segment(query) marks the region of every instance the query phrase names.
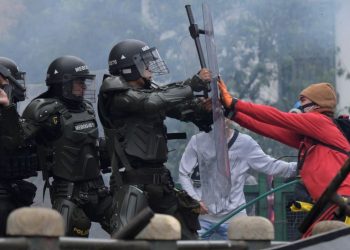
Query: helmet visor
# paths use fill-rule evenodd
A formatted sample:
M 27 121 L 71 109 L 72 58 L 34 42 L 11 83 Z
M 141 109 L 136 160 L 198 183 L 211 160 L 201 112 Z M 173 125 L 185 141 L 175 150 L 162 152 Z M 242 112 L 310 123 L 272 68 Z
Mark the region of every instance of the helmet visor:
M 14 77 L 17 81 L 18 83 L 24 87 L 25 87 L 25 80 L 26 72 L 18 71 L 19 72 L 15 73 Z
M 25 72 L 18 71 L 14 73 L 12 73 L 9 69 L 4 66 L 0 64 L 0 74 L 5 78 L 9 80 L 13 85 L 14 90 L 16 93 L 16 97 L 17 101 L 23 101 L 25 97 L 25 90 L 26 92 L 25 85 Z
M 134 62 L 139 72 L 143 77 L 147 77 L 147 75 L 146 70 L 150 72 L 155 75 L 161 75 L 168 74 L 169 72 L 168 68 L 164 61 L 162 59 L 158 51 L 155 47 L 148 49 L 134 56 Z
M 76 76 L 72 75 L 65 75 L 64 79 L 70 79 L 68 80 L 63 82 L 62 89 L 62 96 L 67 99 L 76 101 L 80 101 L 87 100 L 93 103 L 97 102 L 95 96 L 96 88 L 95 75 L 83 75 L 85 76 L 79 75 L 81 76 L 77 75 Z

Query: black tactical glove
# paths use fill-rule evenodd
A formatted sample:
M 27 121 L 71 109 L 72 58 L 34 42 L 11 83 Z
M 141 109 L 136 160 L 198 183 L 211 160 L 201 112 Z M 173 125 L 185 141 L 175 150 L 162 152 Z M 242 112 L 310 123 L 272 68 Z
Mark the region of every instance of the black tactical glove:
M 0 112 L 0 148 L 3 149 L 13 150 L 15 149 L 23 143 L 23 133 L 22 128 L 20 123 L 20 119 L 16 109 L 16 106 L 13 104 L 6 107 L 1 107 Z
M 211 126 L 213 123 L 213 119 L 212 112 L 210 111 L 205 110 L 200 104 L 200 100 L 198 99 L 194 99 L 188 104 L 187 105 L 187 109 L 182 109 L 181 116 L 181 120 L 184 121 L 190 121 L 198 127 L 200 131 L 203 131 L 208 132 L 211 130 Z
M 190 79 L 186 80 L 185 83 L 186 84 L 191 87 L 193 91 L 197 92 L 201 91 L 205 91 L 209 92 L 210 90 L 210 82 L 206 81 L 204 81 L 198 76 L 200 75 L 195 75 Z

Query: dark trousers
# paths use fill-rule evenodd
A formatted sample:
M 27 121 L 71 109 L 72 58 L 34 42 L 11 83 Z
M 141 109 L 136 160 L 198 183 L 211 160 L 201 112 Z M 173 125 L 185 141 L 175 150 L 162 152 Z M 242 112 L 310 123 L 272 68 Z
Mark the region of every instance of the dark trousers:
M 6 236 L 6 231 L 7 219 L 10 213 L 14 210 L 18 208 L 31 205 L 35 196 L 36 189 L 35 185 L 26 181 L 22 180 L 0 180 L 0 236 Z
M 66 236 L 84 237 L 88 237 L 91 225 L 91 221 L 98 222 L 105 231 L 110 234 L 114 231 L 113 220 L 114 211 L 115 209 L 113 205 L 112 197 L 108 190 L 104 185 L 102 178 L 101 176 L 95 180 L 74 183 L 63 180 L 55 179 L 50 190 L 50 195 L 53 208 L 62 214 L 66 224 L 65 232 Z
M 181 238 L 184 240 L 195 240 L 199 238 L 197 232 L 200 228 L 198 218 L 198 214 L 193 211 L 191 206 L 187 206 L 180 200 L 181 198 L 176 192 L 173 188 L 171 188 L 166 185 L 161 185 L 149 184 L 144 186 L 144 190 L 150 206 L 153 211 L 157 213 L 172 215 L 180 222 L 181 226 Z

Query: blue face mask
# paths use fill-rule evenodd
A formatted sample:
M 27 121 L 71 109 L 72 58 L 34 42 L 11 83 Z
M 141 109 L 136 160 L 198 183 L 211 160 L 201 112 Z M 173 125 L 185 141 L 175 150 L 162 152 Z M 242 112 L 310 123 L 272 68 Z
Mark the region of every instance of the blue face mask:
M 294 104 L 293 108 L 297 108 L 297 109 L 301 106 L 301 102 L 299 101 L 298 101 Z
M 301 110 L 301 105 L 300 101 L 297 101 L 294 105 L 292 109 L 288 111 L 290 112 L 288 113 L 299 113 L 303 112 Z

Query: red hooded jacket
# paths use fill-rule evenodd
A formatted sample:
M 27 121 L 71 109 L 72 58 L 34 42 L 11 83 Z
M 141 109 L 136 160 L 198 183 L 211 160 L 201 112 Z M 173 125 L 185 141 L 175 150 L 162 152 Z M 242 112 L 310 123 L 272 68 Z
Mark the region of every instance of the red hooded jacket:
M 321 144 L 317 144 L 318 141 L 343 149 L 350 152 L 350 144 L 338 128 L 330 118 L 325 115 L 318 112 L 311 112 L 298 114 L 294 113 L 287 113 L 270 106 L 255 104 L 238 100 L 235 106 L 237 112 L 233 119 L 243 127 L 262 135 L 276 140 L 289 146 L 300 149 L 302 156 L 308 150 L 300 173 L 303 181 L 312 198 L 317 200 L 340 169 L 345 161 L 348 157 L 343 153 L 339 152 Z M 350 174 L 338 189 L 337 193 L 346 196 L 350 196 Z

